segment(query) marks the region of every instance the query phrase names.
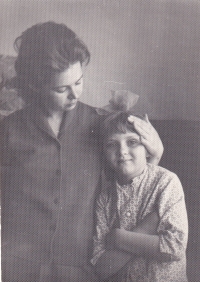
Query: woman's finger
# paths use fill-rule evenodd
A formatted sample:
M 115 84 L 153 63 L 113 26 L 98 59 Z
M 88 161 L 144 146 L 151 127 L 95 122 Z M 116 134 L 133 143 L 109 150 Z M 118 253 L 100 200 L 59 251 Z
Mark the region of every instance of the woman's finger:
M 135 129 L 140 135 L 144 135 L 147 136 L 151 134 L 152 134 L 152 129 L 150 123 L 149 125 L 146 121 L 142 121 L 144 122 L 142 123 L 136 121 L 135 120 L 133 124 Z
M 148 123 L 150 123 L 149 119 L 147 114 L 144 115 L 144 120 Z

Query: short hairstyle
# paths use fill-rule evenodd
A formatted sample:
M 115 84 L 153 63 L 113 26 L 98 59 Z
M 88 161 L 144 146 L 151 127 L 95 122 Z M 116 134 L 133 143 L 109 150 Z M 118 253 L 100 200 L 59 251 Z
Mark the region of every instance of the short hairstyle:
M 34 25 L 23 32 L 21 36 L 17 37 L 14 43 L 14 47 L 18 54 L 15 64 L 15 68 L 18 81 L 18 88 L 26 89 L 29 84 L 40 86 L 50 80 L 50 75 L 54 72 L 61 72 L 69 68 L 70 64 L 73 64 L 77 62 L 81 62 L 81 65 L 90 63 L 90 53 L 87 47 L 77 35 L 69 28 L 64 24 L 60 24 L 50 21 L 49 22 L 41 23 Z
M 127 131 L 136 132 L 132 124 L 128 122 L 128 117 L 134 114 L 131 112 L 121 112 L 117 113 L 113 113 L 108 115 L 105 119 L 102 126 L 102 133 L 103 139 L 107 138 L 110 135 L 114 133 L 126 133 Z M 142 119 L 143 119 L 143 117 L 138 115 L 137 116 Z M 135 114 L 134 115 L 136 116 Z

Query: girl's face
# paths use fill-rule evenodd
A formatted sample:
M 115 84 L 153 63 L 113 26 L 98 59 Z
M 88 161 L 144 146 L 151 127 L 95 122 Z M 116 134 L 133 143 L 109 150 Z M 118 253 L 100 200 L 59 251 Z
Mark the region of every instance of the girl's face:
M 143 172 L 146 164 L 146 150 L 144 146 L 140 142 L 140 138 L 138 134 L 134 132 L 128 131 L 125 133 L 114 133 L 110 135 L 106 139 L 104 143 L 104 150 L 106 159 L 109 163 L 111 167 L 115 171 L 117 180 L 118 180 L 119 184 L 127 184 L 135 177 L 139 175 Z

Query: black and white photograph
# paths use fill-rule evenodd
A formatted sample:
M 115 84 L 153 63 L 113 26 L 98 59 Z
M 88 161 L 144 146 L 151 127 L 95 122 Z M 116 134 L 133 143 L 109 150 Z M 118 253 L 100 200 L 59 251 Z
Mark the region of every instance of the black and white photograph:
M 0 5 L 0 187 L 1 206 L 1 282 L 200 282 L 200 0 L 1 0 Z

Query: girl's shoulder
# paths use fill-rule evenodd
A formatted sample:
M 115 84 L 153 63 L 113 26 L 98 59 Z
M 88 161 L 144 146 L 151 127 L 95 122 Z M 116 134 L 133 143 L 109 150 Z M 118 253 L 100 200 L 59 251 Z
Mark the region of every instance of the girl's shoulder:
M 148 163 L 147 165 L 148 169 L 148 172 L 152 173 L 156 175 L 167 177 L 172 177 L 170 178 L 178 177 L 175 173 L 166 168 L 162 167 L 161 166 Z
M 167 169 L 157 165 L 151 164 L 147 164 L 148 170 L 147 169 L 148 177 L 148 178 L 152 180 L 153 182 L 156 181 L 158 183 L 176 183 L 180 185 L 181 185 L 179 177 L 173 172 Z
M 103 186 L 101 191 L 100 192 L 98 196 L 98 201 L 104 202 L 104 204 L 108 204 L 115 196 L 116 198 L 116 183 L 113 181 L 107 181 Z

